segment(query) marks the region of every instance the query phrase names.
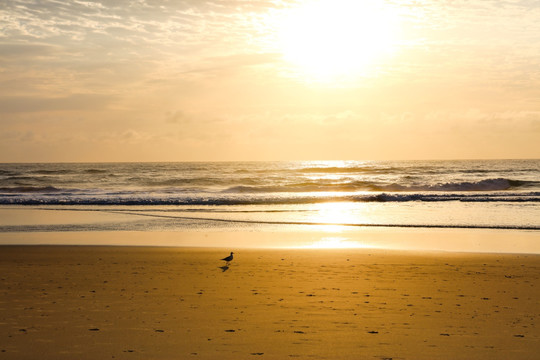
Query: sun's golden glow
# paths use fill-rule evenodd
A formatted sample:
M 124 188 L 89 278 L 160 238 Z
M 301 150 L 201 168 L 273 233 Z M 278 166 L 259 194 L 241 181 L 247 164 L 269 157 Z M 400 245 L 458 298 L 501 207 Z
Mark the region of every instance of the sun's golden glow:
M 342 233 L 347 229 L 347 225 L 366 222 L 362 215 L 355 210 L 355 204 L 346 202 L 337 202 L 333 203 L 321 203 L 313 205 L 314 212 L 312 216 L 309 220 L 311 222 L 320 225 L 318 229 L 328 233 Z
M 344 77 L 350 78 L 367 75 L 371 71 L 370 66 L 375 64 L 388 54 L 395 50 L 399 25 L 398 17 L 392 9 L 381 1 L 363 0 L 314 0 L 305 3 L 301 6 L 291 10 L 283 19 L 279 29 L 281 51 L 285 60 L 306 76 L 318 81 L 331 81 Z
M 333 249 L 354 248 L 370 248 L 371 246 L 355 241 L 346 237 L 324 237 L 319 240 L 312 243 L 303 248 L 322 249 Z
M 334 203 L 325 203 L 317 204 L 317 210 L 316 219 L 318 223 L 333 224 L 350 224 L 354 223 L 358 221 L 352 213 L 351 211 L 353 208 L 354 204 L 349 203 L 345 202 L 338 202 Z

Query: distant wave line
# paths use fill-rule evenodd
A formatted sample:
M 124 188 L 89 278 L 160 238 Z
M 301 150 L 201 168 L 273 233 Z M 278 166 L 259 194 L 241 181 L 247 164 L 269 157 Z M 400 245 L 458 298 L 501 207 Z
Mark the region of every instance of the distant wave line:
M 122 214 L 134 215 L 150 217 L 174 219 L 212 221 L 218 222 L 233 223 L 261 224 L 272 225 L 305 225 L 328 226 L 361 227 L 386 227 L 409 228 L 454 228 L 477 229 L 496 229 L 519 230 L 540 230 L 540 226 L 520 226 L 498 225 L 465 225 L 431 224 L 398 224 L 344 223 L 331 223 L 319 222 L 297 221 L 278 221 L 248 220 L 226 219 L 179 216 L 148 214 L 139 213 L 128 211 L 109 211 L 107 212 Z
M 522 193 L 477 193 L 473 194 L 455 193 L 434 194 L 424 193 L 389 193 L 367 194 L 321 194 L 290 196 L 249 195 L 239 196 L 235 195 L 225 196 L 216 196 L 216 194 L 209 194 L 205 196 L 201 194 L 189 197 L 170 197 L 160 196 L 138 197 L 105 196 L 87 197 L 79 195 L 61 193 L 59 197 L 42 196 L 38 197 L 20 197 L 14 194 L 0 195 L 0 205 L 99 205 L 103 206 L 112 205 L 146 205 L 150 206 L 173 205 L 207 206 L 212 205 L 218 206 L 237 205 L 281 205 L 312 204 L 334 202 L 409 202 L 413 201 L 424 202 L 445 202 L 449 201 L 472 202 L 540 202 L 540 191 Z
M 488 178 L 483 180 L 473 181 L 461 181 L 432 184 L 420 184 L 414 185 L 410 184 L 388 183 L 380 183 L 377 181 L 365 181 L 361 180 L 351 181 L 332 182 L 320 181 L 310 181 L 297 183 L 266 185 L 239 185 L 233 186 L 222 191 L 224 193 L 274 193 L 285 192 L 302 193 L 336 191 L 356 191 L 395 192 L 399 193 L 406 192 L 486 192 L 499 191 L 528 188 L 536 188 L 540 185 L 539 181 L 516 180 L 503 178 Z
M 309 181 L 285 181 L 285 179 L 273 180 L 271 184 L 267 180 L 261 181 L 256 178 L 242 179 L 184 178 L 163 179 L 147 178 L 142 179 L 132 178 L 126 183 L 118 182 L 109 184 L 110 189 L 100 189 L 86 190 L 64 186 L 41 179 L 24 176 L 13 178 L 7 178 L 6 182 L 26 183 L 34 181 L 38 183 L 33 185 L 0 186 L 0 195 L 7 194 L 12 197 L 34 194 L 38 196 L 62 195 L 69 196 L 76 195 L 83 196 L 98 192 L 102 196 L 109 196 L 117 193 L 137 195 L 158 192 L 177 195 L 198 192 L 204 194 L 226 194 L 233 196 L 255 194 L 283 194 L 288 193 L 302 195 L 313 193 L 346 192 L 388 193 L 405 196 L 409 193 L 420 193 L 427 194 L 441 193 L 451 195 L 458 193 L 463 194 L 487 193 L 494 195 L 501 191 L 515 191 L 528 190 L 532 192 L 539 189 L 540 181 L 500 178 L 491 178 L 475 181 L 454 181 L 439 183 L 410 184 L 406 181 L 402 183 L 393 182 L 388 178 L 386 182 L 374 179 L 370 180 L 353 180 L 345 178 L 339 181 L 324 179 Z M 133 189 L 133 185 L 138 190 L 126 191 L 126 187 Z M 61 181 L 63 185 L 69 184 L 69 182 Z M 22 199 L 18 198 L 22 201 L 29 201 L 32 199 Z

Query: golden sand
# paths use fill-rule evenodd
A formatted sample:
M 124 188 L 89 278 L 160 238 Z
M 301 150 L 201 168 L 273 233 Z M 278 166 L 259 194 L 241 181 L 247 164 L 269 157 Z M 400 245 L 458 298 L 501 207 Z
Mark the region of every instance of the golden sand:
M 345 250 L 235 250 L 235 257 L 228 269 L 220 259 L 229 254 L 229 249 L 199 249 L 138 247 L 4 246 L 0 248 L 0 359 L 455 359 L 537 359 L 540 346 L 540 255 L 526 255 L 396 252 L 365 249 Z

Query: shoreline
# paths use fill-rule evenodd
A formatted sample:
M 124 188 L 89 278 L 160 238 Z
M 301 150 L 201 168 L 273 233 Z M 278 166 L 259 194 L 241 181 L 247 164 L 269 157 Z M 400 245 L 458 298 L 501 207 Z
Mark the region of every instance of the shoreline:
M 404 249 L 362 248 L 325 248 L 303 247 L 246 247 L 244 248 L 233 248 L 249 252 L 255 251 L 268 252 L 280 251 L 287 252 L 301 251 L 312 252 L 337 252 L 341 251 L 345 252 L 349 251 L 355 253 L 377 253 L 396 256 L 445 257 L 487 257 L 491 256 L 512 257 L 537 257 L 540 261 L 540 254 L 533 253 L 505 252 L 456 251 L 434 250 Z M 205 247 L 197 246 L 152 245 L 146 245 L 88 244 L 0 244 L 0 249 L 18 248 L 25 249 L 37 248 L 48 249 L 68 249 L 70 248 L 84 250 L 85 248 L 92 249 L 111 249 L 115 250 L 126 249 L 135 249 L 152 251 L 157 250 L 182 251 L 207 252 L 227 252 L 230 246 L 209 246 Z
M 258 218 L 260 213 L 250 220 L 250 215 L 240 215 L 246 219 L 238 219 L 239 214 L 246 214 L 243 208 L 225 212 L 219 219 L 208 219 L 210 212 L 206 211 L 194 216 L 180 216 L 177 208 L 141 208 L 136 212 L 124 210 L 85 208 L 10 207 L 0 206 L 0 244 L 101 245 L 206 247 L 265 248 L 375 248 L 420 251 L 466 252 L 540 254 L 540 231 L 517 229 L 422 227 L 418 228 L 390 226 L 347 226 L 327 223 L 319 225 L 303 223 L 285 224 L 272 222 L 272 212 L 268 213 L 265 222 Z M 333 206 L 319 208 L 321 217 L 333 222 L 339 221 L 347 222 L 347 205 Z
M 540 254 L 540 232 L 521 230 L 448 229 L 349 228 L 337 226 L 292 226 L 290 227 L 245 229 L 241 228 L 219 229 L 202 229 L 138 231 L 72 231 L 50 232 L 0 232 L 0 246 L 7 245 L 92 245 L 169 247 L 192 248 L 231 248 L 254 249 L 385 249 L 389 250 L 452 253 Z

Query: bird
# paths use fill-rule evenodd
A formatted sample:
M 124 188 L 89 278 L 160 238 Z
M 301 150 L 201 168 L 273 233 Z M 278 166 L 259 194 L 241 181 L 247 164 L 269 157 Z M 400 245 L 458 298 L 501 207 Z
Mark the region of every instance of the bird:
M 226 261 L 227 264 L 229 264 L 229 262 L 233 260 L 233 252 L 231 252 L 230 255 L 220 260 Z

